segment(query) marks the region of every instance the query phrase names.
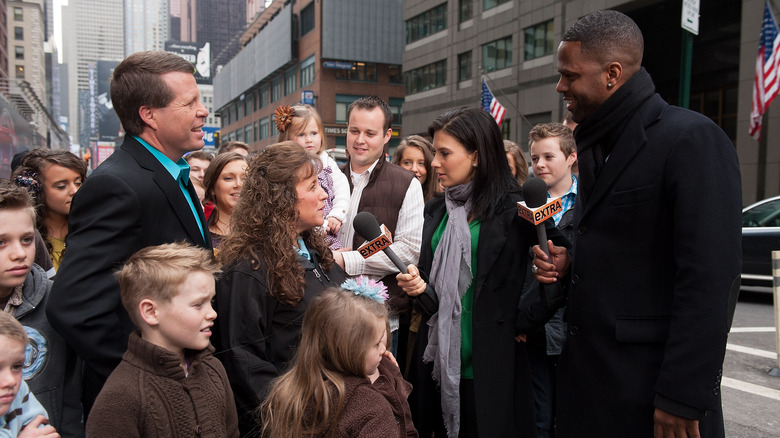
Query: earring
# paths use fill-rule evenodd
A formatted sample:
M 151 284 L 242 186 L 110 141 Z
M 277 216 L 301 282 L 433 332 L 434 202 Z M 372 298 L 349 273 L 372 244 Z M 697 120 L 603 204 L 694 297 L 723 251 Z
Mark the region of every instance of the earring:
M 473 163 L 472 165 L 475 169 L 477 167 L 477 163 Z
M 614 85 L 610 82 L 607 83 L 607 88 L 611 89 L 613 86 Z

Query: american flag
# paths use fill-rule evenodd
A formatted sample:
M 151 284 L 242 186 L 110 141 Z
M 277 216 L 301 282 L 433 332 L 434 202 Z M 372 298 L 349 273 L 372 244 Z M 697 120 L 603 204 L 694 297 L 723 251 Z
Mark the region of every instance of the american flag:
M 777 24 L 768 1 L 765 4 L 764 14 L 754 80 L 753 98 L 750 121 L 750 135 L 760 141 L 762 123 L 762 117 L 772 101 L 777 95 L 780 88 L 778 77 L 780 73 L 780 37 Z
M 482 80 L 482 107 L 484 110 L 489 112 L 500 127 L 506 112 L 505 108 L 502 106 L 494 96 L 488 87 L 484 78 Z

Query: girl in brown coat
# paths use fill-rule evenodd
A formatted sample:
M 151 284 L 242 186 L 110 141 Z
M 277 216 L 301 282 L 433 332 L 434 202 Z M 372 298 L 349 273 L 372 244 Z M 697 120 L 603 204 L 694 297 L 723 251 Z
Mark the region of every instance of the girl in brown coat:
M 407 399 L 412 386 L 402 378 L 397 364 L 387 349 L 387 308 L 384 302 L 387 296 L 383 285 L 360 278 L 346 282 L 341 286 L 352 290 L 330 288 L 312 301 L 304 316 L 301 343 L 290 370 L 275 381 L 269 394 L 261 407 L 264 437 L 417 437 Z

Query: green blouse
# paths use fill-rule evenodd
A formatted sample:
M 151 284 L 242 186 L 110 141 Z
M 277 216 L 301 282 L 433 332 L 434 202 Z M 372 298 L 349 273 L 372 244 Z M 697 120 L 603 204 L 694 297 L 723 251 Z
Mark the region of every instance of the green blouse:
M 476 281 L 477 271 L 477 250 L 481 225 L 480 220 L 469 223 L 471 239 L 471 267 L 473 279 L 466 292 L 461 299 L 462 308 L 461 323 L 461 379 L 473 379 L 472 353 L 473 339 L 473 329 L 472 325 L 473 317 L 474 291 L 474 285 Z M 432 236 L 431 243 L 434 254 L 445 230 L 448 218 L 448 214 L 446 213 Z

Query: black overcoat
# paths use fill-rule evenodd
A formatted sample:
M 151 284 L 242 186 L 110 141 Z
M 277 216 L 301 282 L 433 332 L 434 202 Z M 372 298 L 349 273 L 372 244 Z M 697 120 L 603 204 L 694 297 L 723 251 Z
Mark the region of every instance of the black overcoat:
M 562 437 L 652 436 L 654 406 L 691 419 L 706 412 L 701 424 L 702 436 L 723 436 L 720 393 L 721 371 L 727 335 L 739 287 L 741 260 L 741 195 L 739 167 L 733 143 L 708 117 L 668 105 L 657 94 L 645 101 L 628 120 L 591 191 L 578 193 L 575 210 L 575 247 L 568 306 L 568 334 L 559 366 L 558 431 Z

